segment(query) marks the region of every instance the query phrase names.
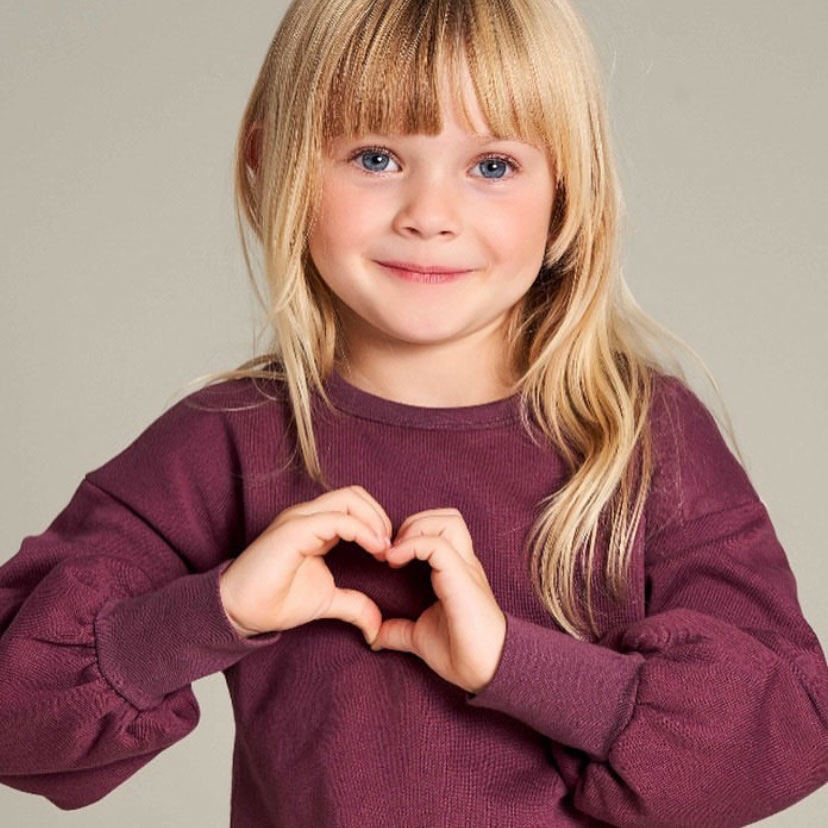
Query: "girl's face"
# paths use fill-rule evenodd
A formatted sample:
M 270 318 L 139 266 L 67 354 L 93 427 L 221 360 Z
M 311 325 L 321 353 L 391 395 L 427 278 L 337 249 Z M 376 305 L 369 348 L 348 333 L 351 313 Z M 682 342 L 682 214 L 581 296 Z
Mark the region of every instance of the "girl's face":
M 438 135 L 366 135 L 350 140 L 339 138 L 327 149 L 323 171 L 323 193 L 318 220 L 309 237 L 309 252 L 321 276 L 338 299 L 349 363 L 359 363 L 361 374 L 391 374 L 393 365 L 426 372 L 428 364 L 444 374 L 473 366 L 480 376 L 494 376 L 500 368 L 503 349 L 501 326 L 508 311 L 529 289 L 542 265 L 554 194 L 552 173 L 543 148 L 515 140 L 495 141 L 464 132 L 451 108 L 448 90 L 443 88 L 444 131 Z M 391 261 L 470 270 L 455 280 L 434 284 L 406 280 L 378 262 Z M 488 133 L 467 74 L 465 92 L 478 136 Z M 372 370 L 372 359 L 384 364 Z

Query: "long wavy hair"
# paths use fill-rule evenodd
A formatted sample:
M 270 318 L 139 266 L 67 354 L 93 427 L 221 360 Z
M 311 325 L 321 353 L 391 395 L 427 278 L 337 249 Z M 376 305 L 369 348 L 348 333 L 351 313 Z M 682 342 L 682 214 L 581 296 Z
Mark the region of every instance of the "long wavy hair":
M 580 640 L 599 635 L 590 592 L 599 524 L 609 530 L 604 582 L 615 601 L 626 597 L 630 552 L 650 485 L 653 464 L 648 417 L 656 373 L 685 374 L 677 359 L 668 354 L 671 373 L 648 343 L 677 342 L 698 360 L 721 400 L 717 383 L 695 351 L 639 308 L 625 281 L 618 258 L 618 226 L 624 207 L 614 164 L 598 61 L 583 23 L 567 0 L 293 0 L 278 26 L 241 119 L 235 149 L 235 211 L 247 272 L 264 315 L 265 344 L 260 354 L 232 370 L 202 375 L 191 382 L 211 384 L 245 377 L 280 382 L 287 391 L 297 446 L 308 475 L 330 490 L 319 462 L 311 418 L 311 390 L 332 408 L 322 384 L 345 353 L 334 298 L 308 254 L 307 242 L 320 198 L 322 155 L 329 139 L 341 135 L 441 132 L 439 71 L 450 72 L 452 90 L 460 90 L 460 68 L 466 60 L 481 108 L 494 136 L 539 140 L 549 154 L 556 179 L 545 256 L 535 282 L 508 313 L 506 341 L 523 423 L 529 433 L 529 413 L 566 462 L 569 474 L 561 488 L 542 500 L 530 532 L 529 576 L 544 607 L 564 631 Z M 262 258 L 265 298 L 258 289 L 245 230 Z M 576 570 L 586 565 L 586 617 L 576 585 Z M 728 433 L 742 461 L 728 415 Z

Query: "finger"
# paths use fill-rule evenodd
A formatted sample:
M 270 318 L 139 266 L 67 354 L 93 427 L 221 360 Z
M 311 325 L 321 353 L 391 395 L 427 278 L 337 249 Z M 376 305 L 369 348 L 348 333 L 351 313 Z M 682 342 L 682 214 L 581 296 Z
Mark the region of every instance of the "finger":
M 340 539 L 357 543 L 376 557 L 384 560 L 387 547 L 384 538 L 377 536 L 372 528 L 358 517 L 339 511 L 330 511 L 301 516 L 301 520 L 310 524 L 305 528 L 310 531 L 317 542 L 298 550 L 304 555 L 318 554 L 324 556 Z
M 449 509 L 431 509 L 429 510 L 425 510 L 409 515 L 404 519 L 397 532 L 397 536 L 399 537 L 403 531 L 409 527 L 413 522 L 422 520 L 429 516 L 449 515 Z
M 386 512 L 376 499 L 362 486 L 358 484 L 354 484 L 349 488 L 370 505 L 378 516 L 382 526 L 380 534 L 386 534 L 389 538 L 394 530 L 390 519 Z
M 435 571 L 442 572 L 457 570 L 463 561 L 460 556 L 451 544 L 443 538 L 432 535 L 415 535 L 401 542 L 399 546 L 390 548 L 387 553 L 386 558 L 388 565 L 395 568 L 405 565 L 415 558 L 427 562 Z
M 477 563 L 468 529 L 463 520 L 451 520 L 456 514 L 455 510 L 446 511 L 442 514 L 420 518 L 416 523 L 412 523 L 409 527 L 402 528 L 398 532 L 390 549 L 389 553 L 403 542 L 425 535 L 442 538 L 450 544 L 461 558 L 468 563 L 473 564 Z M 386 553 L 386 561 L 390 557 Z
M 431 579 L 435 595 L 442 604 L 444 612 L 449 623 L 466 621 L 478 599 L 480 591 L 491 592 L 481 566 L 478 570 L 472 570 L 467 563 L 448 542 L 437 536 L 426 535 L 414 537 L 404 542 L 399 549 L 390 549 L 388 553 L 388 562 L 391 567 L 403 566 L 415 558 L 427 562 L 435 574 Z M 386 636 L 383 628 L 383 642 Z
M 326 611 L 318 617 L 323 618 L 330 618 L 342 620 L 355 625 L 362 631 L 363 635 L 368 643 L 373 643 L 382 622 L 381 612 L 375 602 L 366 595 L 360 591 L 346 588 L 335 588 L 332 600 Z
M 386 532 L 385 523 L 381 515 L 377 514 L 372 502 L 356 490 L 360 487 L 352 486 L 343 489 L 339 489 L 326 493 L 315 499 L 316 508 L 323 507 L 327 510 L 335 510 L 358 517 L 375 532 L 381 536 L 390 536 L 390 532 Z M 306 515 L 311 512 L 303 510 Z
M 414 634 L 415 622 L 406 619 L 396 618 L 385 621 L 382 625 L 381 631 L 372 642 L 372 650 L 387 649 L 413 653 L 419 655 L 414 646 Z

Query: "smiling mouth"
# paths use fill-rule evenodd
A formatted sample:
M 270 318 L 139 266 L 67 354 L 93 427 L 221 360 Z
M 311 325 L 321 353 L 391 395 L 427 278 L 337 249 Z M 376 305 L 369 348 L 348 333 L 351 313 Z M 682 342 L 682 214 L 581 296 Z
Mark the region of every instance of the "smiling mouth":
M 411 270 L 381 263 L 377 263 L 385 270 L 407 281 L 414 282 L 432 284 L 439 284 L 454 281 L 472 272 L 471 270 L 452 271 L 444 272 L 423 272 Z
M 421 266 L 417 264 L 398 260 L 377 260 L 378 263 L 385 266 L 403 270 L 430 274 L 439 273 L 449 273 L 468 272 L 471 268 L 459 267 L 450 267 L 438 265 L 428 266 Z

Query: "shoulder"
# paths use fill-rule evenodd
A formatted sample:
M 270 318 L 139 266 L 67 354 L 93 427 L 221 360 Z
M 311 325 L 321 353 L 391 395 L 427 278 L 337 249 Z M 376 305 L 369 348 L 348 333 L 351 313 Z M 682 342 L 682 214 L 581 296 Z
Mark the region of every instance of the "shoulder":
M 647 534 L 706 515 L 738 507 L 760 499 L 746 471 L 728 444 L 712 413 L 692 388 L 679 377 L 664 373 L 656 373 L 653 378 L 653 394 L 649 415 L 653 455 L 653 470 L 647 507 Z
M 276 383 L 242 378 L 217 382 L 190 393 L 164 410 L 111 459 L 86 475 L 93 482 L 113 494 L 159 486 L 188 483 L 206 489 L 222 489 L 231 484 L 256 458 L 248 456 L 263 442 L 256 437 L 266 430 L 272 446 L 281 432 L 282 391 Z
M 163 419 L 189 425 L 210 423 L 214 428 L 218 422 L 231 430 L 251 419 L 272 413 L 283 405 L 286 398 L 286 391 L 282 383 L 271 380 L 253 379 L 245 377 L 216 382 L 201 388 L 185 396 L 163 413 L 157 422 Z

